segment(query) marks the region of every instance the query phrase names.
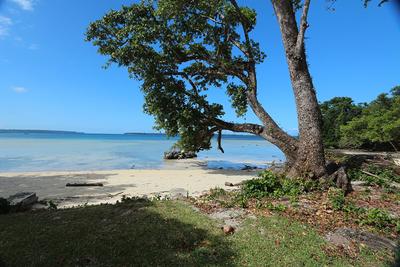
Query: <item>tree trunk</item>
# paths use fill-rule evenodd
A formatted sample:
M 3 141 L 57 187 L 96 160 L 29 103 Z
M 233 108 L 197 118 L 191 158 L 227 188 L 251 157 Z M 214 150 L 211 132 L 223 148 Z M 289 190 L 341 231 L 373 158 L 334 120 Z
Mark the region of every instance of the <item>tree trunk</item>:
M 311 76 L 308 67 L 303 40 L 304 40 L 304 32 L 307 25 L 300 25 L 300 27 L 304 26 L 304 30 L 299 32 L 293 7 L 291 0 L 271 0 L 279 23 L 286 55 L 292 86 L 294 92 L 298 117 L 299 137 L 299 142 L 296 159 L 289 172 L 289 176 L 308 176 L 314 178 L 319 178 L 325 175 L 326 171 L 325 166 L 325 160 L 321 128 L 321 114 Z M 299 47 L 299 38 L 303 38 L 302 39 Z M 302 24 L 307 22 L 302 19 Z

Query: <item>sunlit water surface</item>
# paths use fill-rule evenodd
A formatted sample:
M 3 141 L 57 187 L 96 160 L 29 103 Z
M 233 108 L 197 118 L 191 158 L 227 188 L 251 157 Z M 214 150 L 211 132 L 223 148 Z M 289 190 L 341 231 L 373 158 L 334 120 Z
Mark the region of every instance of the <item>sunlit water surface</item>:
M 116 169 L 158 169 L 171 167 L 170 161 L 163 160 L 163 153 L 171 148 L 176 139 L 168 139 L 165 135 L 152 134 L 117 135 L 103 134 L 83 134 L 35 133 L 27 134 L 19 133 L 15 134 L 3 133 L 0 137 L 0 172 L 43 171 L 109 170 Z M 216 149 L 214 138 L 212 150 L 200 152 L 198 159 L 202 161 L 210 168 L 242 168 L 244 164 L 264 167 L 273 161 L 278 162 L 284 160 L 284 156 L 275 146 L 256 136 L 240 136 L 226 135 L 223 139 L 224 154 Z

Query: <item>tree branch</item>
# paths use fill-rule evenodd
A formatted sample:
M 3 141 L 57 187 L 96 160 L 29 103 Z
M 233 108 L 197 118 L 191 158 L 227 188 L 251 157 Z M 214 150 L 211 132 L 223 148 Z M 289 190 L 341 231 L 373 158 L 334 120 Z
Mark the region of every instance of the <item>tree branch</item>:
M 303 10 L 299 27 L 300 26 L 297 38 L 295 52 L 297 56 L 300 56 L 302 50 L 304 45 L 305 32 L 309 25 L 308 26 L 307 18 L 311 0 L 305 0 L 303 7 Z
M 240 18 L 240 20 L 244 34 L 247 48 L 247 52 L 246 54 L 249 58 L 251 62 L 254 62 L 254 56 L 253 56 L 251 47 L 250 42 L 249 31 L 246 24 L 246 19 L 244 15 L 242 13 L 239 6 L 236 1 L 237 0 L 230 0 L 231 3 L 234 7 Z
M 220 130 L 222 129 L 218 130 L 218 149 L 223 153 L 224 153 L 224 149 L 223 149 L 221 144 L 222 136 L 222 130 Z
M 250 39 L 248 33 L 249 32 L 246 25 L 246 19 L 242 13 L 236 1 L 237 0 L 229 0 L 235 8 L 237 12 L 240 17 L 242 27 L 244 32 L 250 65 L 248 72 L 249 72 L 249 81 L 246 83 L 249 89 L 247 96 L 248 102 L 257 117 L 261 120 L 267 131 L 264 131 L 263 135 L 267 140 L 281 148 L 283 150 L 291 151 L 297 150 L 298 146 L 298 141 L 294 138 L 282 130 L 273 119 L 266 111 L 258 100 L 257 97 L 257 79 L 255 67 L 255 63 L 250 44 Z M 309 2 L 311 0 L 305 0 Z

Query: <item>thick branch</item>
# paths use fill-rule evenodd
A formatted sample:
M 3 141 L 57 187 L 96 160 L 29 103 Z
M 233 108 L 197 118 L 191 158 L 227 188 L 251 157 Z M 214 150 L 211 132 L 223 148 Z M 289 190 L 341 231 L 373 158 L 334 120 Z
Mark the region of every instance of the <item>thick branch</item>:
M 220 119 L 215 118 L 211 118 L 212 122 L 217 126 L 225 130 L 229 130 L 235 132 L 245 132 L 257 135 L 259 135 L 263 132 L 264 128 L 263 126 L 257 124 L 247 123 L 233 123 L 224 121 Z
M 210 118 L 211 122 L 221 129 L 236 132 L 244 132 L 252 134 L 257 135 L 265 139 L 271 143 L 279 147 L 283 151 L 289 162 L 293 162 L 296 156 L 296 153 L 298 149 L 297 140 L 291 137 L 288 139 L 279 134 L 277 134 L 273 131 L 271 132 L 269 128 L 257 124 L 247 123 L 233 123 L 224 121 L 220 119 L 214 118 Z
M 262 122 L 268 132 L 264 133 L 267 140 L 273 143 L 286 152 L 290 150 L 296 151 L 298 147 L 297 140 L 289 135 L 280 128 L 277 124 L 261 105 L 257 98 L 257 79 L 254 59 L 252 54 L 252 50 L 250 44 L 250 40 L 247 27 L 246 19 L 242 13 L 236 1 L 237 0 L 229 0 L 235 8 L 237 12 L 240 17 L 241 23 L 243 29 L 247 47 L 250 64 L 249 71 L 249 79 L 247 83 L 246 83 L 249 89 L 247 96 L 248 102 L 250 106 L 256 115 Z
M 223 153 L 224 153 L 224 149 L 223 149 L 221 144 L 222 138 L 222 130 L 220 130 L 222 129 L 218 130 L 218 149 Z
M 302 47 L 303 49 L 304 44 L 305 32 L 309 25 L 308 24 L 307 19 L 310 3 L 311 0 L 305 0 L 303 7 L 303 10 L 300 23 L 300 27 L 299 32 L 297 36 L 296 49 L 296 55 L 299 56 L 300 56 L 301 52 Z

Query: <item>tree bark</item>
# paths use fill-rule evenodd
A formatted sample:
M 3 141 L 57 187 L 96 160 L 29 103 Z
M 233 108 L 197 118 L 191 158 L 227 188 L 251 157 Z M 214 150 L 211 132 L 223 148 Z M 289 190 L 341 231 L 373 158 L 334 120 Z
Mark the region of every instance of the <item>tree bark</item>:
M 307 27 L 307 15 L 310 0 L 305 1 L 303 13 L 300 24 L 300 32 L 297 25 L 294 8 L 291 0 L 271 0 L 280 28 L 290 75 L 291 82 L 295 98 L 298 118 L 299 136 L 299 142 L 296 159 L 289 172 L 289 176 L 308 176 L 314 178 L 318 178 L 324 176 L 326 172 L 324 150 L 322 141 L 321 124 L 321 114 L 317 100 L 315 91 L 311 76 L 309 72 L 304 45 L 304 33 Z

